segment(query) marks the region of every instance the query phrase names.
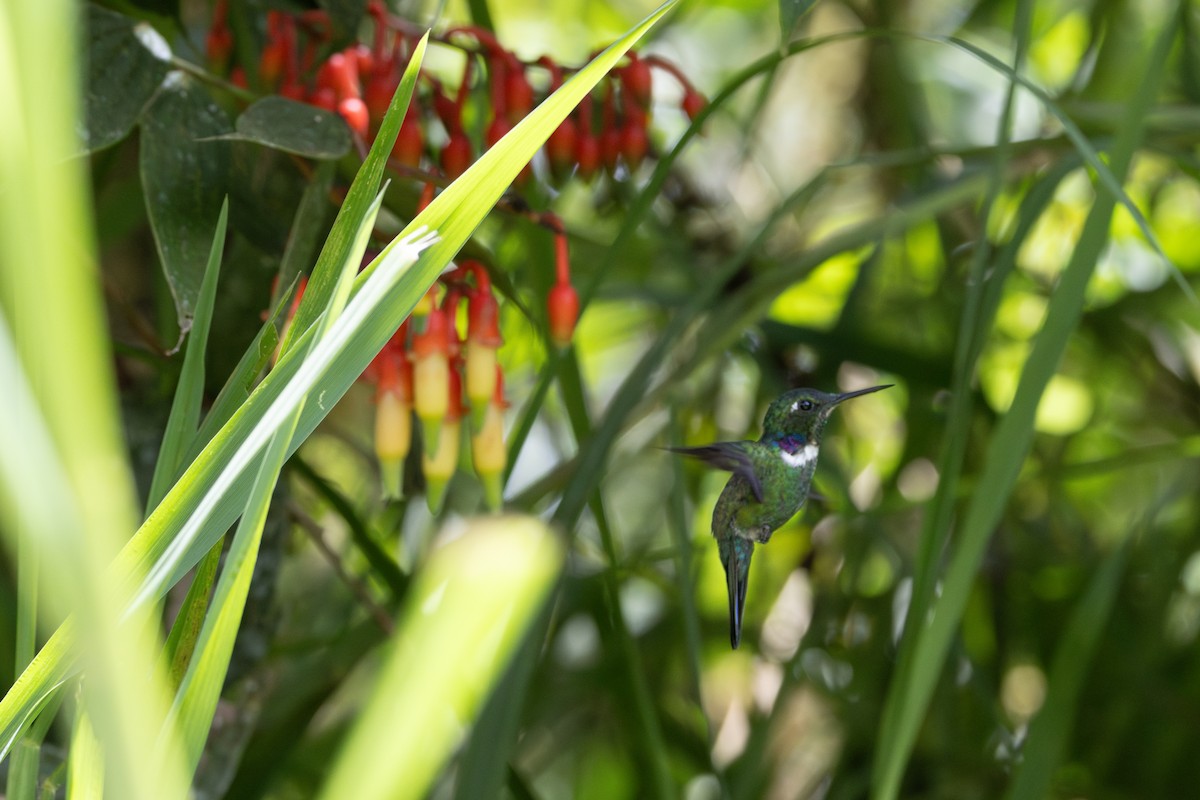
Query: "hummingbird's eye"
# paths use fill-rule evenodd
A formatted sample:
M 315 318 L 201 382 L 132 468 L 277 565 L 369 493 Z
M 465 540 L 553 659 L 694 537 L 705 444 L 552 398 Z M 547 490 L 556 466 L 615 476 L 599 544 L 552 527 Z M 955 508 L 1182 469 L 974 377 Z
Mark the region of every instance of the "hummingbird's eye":
M 799 402 L 799 408 L 803 411 L 811 411 L 814 406 L 813 401 L 806 399 Z

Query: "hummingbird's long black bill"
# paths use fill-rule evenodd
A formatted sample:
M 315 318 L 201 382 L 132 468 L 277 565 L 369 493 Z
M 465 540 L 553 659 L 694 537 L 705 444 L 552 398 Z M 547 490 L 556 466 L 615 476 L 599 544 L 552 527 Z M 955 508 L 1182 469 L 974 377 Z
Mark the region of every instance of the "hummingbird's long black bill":
M 837 395 L 834 402 L 836 404 L 840 404 L 846 400 L 885 389 L 890 388 L 895 385 L 890 384 L 886 385 L 880 385 Z

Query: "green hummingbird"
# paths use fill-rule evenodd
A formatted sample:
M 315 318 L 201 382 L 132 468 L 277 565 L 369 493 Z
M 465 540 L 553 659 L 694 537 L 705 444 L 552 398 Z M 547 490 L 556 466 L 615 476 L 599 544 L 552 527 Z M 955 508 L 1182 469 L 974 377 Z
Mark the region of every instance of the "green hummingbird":
M 734 650 L 739 646 L 749 569 L 755 543 L 767 543 L 773 533 L 796 513 L 806 501 L 816 466 L 821 437 L 834 408 L 846 400 L 887 388 L 892 385 L 881 385 L 852 392 L 833 394 L 805 388 L 789 391 L 772 402 L 765 415 L 762 435 L 758 441 L 721 442 L 699 447 L 671 447 L 671 451 L 700 459 L 710 465 L 733 473 L 720 495 L 713 512 L 712 529 L 718 543 L 719 555 L 726 573 L 730 615 L 730 640 Z

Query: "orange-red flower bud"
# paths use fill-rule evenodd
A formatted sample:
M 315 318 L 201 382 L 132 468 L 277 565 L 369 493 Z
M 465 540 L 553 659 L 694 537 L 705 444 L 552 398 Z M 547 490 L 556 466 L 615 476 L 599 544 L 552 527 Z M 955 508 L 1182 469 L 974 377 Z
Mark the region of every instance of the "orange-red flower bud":
M 533 109 L 533 91 L 523 69 L 518 65 L 506 78 L 504 87 L 506 104 L 507 118 L 510 123 L 515 124 L 525 117 Z
M 601 160 L 600 144 L 596 137 L 587 129 L 581 129 L 576 142 L 576 157 L 579 177 L 585 180 L 591 179 L 599 169 Z
M 705 98 L 699 92 L 689 88 L 685 93 L 681 105 L 683 110 L 690 120 L 694 121 L 707 104 Z
M 640 107 L 644 109 L 649 107 L 651 99 L 652 82 L 651 71 L 649 64 L 639 59 L 636 55 L 631 53 L 631 63 L 621 71 L 621 80 L 624 88 Z
M 562 176 L 568 174 L 576 158 L 576 144 L 577 136 L 575 120 L 568 116 L 549 137 L 545 146 L 547 155 L 551 168 L 555 175 Z
M 626 124 L 621 131 L 620 148 L 622 157 L 631 170 L 636 169 L 645 158 L 649 145 L 648 139 L 645 127 L 630 120 Z
M 574 287 L 570 284 L 568 243 L 565 234 L 559 232 L 556 236 L 556 283 L 550 290 L 547 300 L 547 306 L 550 338 L 555 344 L 561 347 L 569 345 L 572 339 L 579 313 L 579 299 Z
M 347 97 L 338 102 L 337 112 L 351 129 L 360 136 L 365 138 L 368 134 L 369 122 L 369 112 L 364 102 L 359 97 Z
M 608 127 L 601 133 L 599 145 L 603 166 L 610 174 L 615 172 L 619 156 L 621 152 L 621 131 L 614 127 Z
M 331 112 L 336 111 L 337 100 L 335 91 L 330 87 L 318 87 L 309 97 L 308 102 L 313 105 L 324 109 Z
M 579 303 L 578 296 L 573 286 L 569 283 L 553 285 L 549 293 L 547 302 L 550 337 L 555 344 L 561 347 L 567 347 L 572 340 L 579 313 Z
M 411 104 L 398 132 L 392 151 L 392 157 L 402 164 L 414 168 L 419 166 L 424 147 L 423 137 L 419 115 Z
M 458 131 L 451 134 L 448 141 L 441 151 L 441 164 L 443 171 L 449 179 L 453 179 L 465 172 L 472 162 L 473 157 L 470 143 L 464 132 Z

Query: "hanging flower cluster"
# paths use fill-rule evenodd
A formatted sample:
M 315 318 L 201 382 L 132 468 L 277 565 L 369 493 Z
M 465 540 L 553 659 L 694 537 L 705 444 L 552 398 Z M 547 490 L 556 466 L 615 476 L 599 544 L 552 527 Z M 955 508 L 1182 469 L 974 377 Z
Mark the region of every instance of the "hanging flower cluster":
M 504 384 L 496 353 L 502 342 L 498 305 L 487 270 L 478 262 L 466 261 L 438 281 L 363 374 L 376 384 L 375 442 L 385 493 L 400 496 L 404 467 L 419 429 L 427 502 L 435 512 L 442 506 L 448 482 L 458 468 L 462 420 L 468 420 L 472 462 L 490 508 L 499 508 L 507 456 L 503 442 Z M 374 138 L 423 30 L 391 14 L 380 0 L 370 0 L 367 7 L 374 29 L 370 45 L 356 44 L 332 52 L 333 26 L 325 11 L 267 12 L 264 43 L 254 64 L 235 63 L 234 38 L 227 19 L 227 0 L 217 0 L 206 47 L 210 65 L 238 85 L 274 93 L 337 113 L 365 144 Z M 433 36 L 431 40 L 466 53 L 458 85 L 448 86 L 424 69 L 390 154 L 390 166 L 426 185 L 418 211 L 432 199 L 434 186 L 455 179 L 576 70 L 547 57 L 524 62 L 484 29 L 467 25 Z M 664 71 L 683 86 L 681 109 L 693 118 L 706 102 L 676 67 L 659 57 L 630 54 L 550 135 L 544 147 L 545 167 L 538 178 L 554 182 L 605 176 L 614 181 L 635 173 L 652 152 L 648 131 L 653 71 Z M 546 302 L 547 331 L 554 346 L 570 346 L 579 314 L 579 297 L 571 282 L 568 241 L 559 218 L 549 212 L 529 215 L 555 235 L 555 274 Z M 528 186 L 535 173 L 527 164 L 514 183 L 518 189 Z M 466 337 L 459 337 L 459 305 L 466 300 Z
M 452 90 L 423 70 L 420 89 L 405 118 L 391 155 L 397 164 L 453 179 L 527 115 L 541 98 L 555 91 L 574 70 L 546 57 L 527 63 L 502 46 L 492 33 L 474 25 L 447 30 L 432 40 L 463 51 L 467 55 L 457 87 Z M 389 12 L 380 0 L 371 0 L 367 7 L 375 28 L 372 45 L 357 44 L 328 54 L 333 29 L 328 16 L 320 9 L 292 14 L 273 10 L 267 13 L 266 38 L 257 63 L 255 87 L 336 112 L 364 139 L 369 139 L 380 124 L 422 30 Z M 552 135 L 544 147 L 551 179 L 559 181 L 575 176 L 588 180 L 602 171 L 615 177 L 622 162 L 632 173 L 646 159 L 651 148 L 648 129 L 653 69 L 665 72 L 682 85 L 681 109 L 693 118 L 706 103 L 680 70 L 662 57 L 628 54 L 627 63 L 615 69 Z M 206 48 L 213 69 L 228 71 L 235 84 L 247 85 L 246 65 L 232 65 L 233 37 L 226 18 L 226 0 L 217 1 Z M 474 99 L 488 122 L 476 141 L 464 126 L 465 108 Z M 430 136 L 437 120 L 444 136 Z M 528 166 L 517 183 L 530 179 Z

